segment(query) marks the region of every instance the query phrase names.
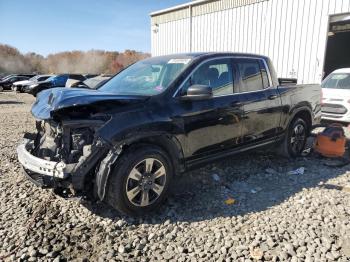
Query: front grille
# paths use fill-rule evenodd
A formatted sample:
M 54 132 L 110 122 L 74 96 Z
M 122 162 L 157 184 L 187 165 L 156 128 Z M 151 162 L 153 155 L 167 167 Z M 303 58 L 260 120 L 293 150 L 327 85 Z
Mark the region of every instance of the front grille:
M 347 109 L 344 106 L 336 104 L 328 104 L 326 103 L 322 105 L 321 111 L 325 113 L 339 114 L 343 114 L 347 113 Z

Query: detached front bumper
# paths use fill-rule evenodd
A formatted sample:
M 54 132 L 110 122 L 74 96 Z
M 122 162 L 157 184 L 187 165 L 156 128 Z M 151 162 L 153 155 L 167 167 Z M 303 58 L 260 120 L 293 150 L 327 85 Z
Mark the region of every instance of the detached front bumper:
M 39 174 L 48 178 L 55 179 L 63 180 L 70 176 L 69 170 L 69 166 L 62 162 L 57 162 L 45 160 L 34 156 L 29 152 L 33 148 L 34 142 L 31 140 L 25 139 L 17 148 L 18 159 L 21 164 L 29 176 L 30 173 Z

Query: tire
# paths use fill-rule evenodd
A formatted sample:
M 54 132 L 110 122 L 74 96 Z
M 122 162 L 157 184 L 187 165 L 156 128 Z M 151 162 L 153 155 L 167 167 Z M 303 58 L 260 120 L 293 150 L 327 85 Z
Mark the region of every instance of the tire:
M 300 156 L 304 149 L 309 133 L 310 128 L 306 122 L 301 118 L 297 117 L 291 122 L 287 131 L 284 139 L 280 146 L 279 153 L 283 156 L 289 158 L 295 158 L 299 156 Z
M 111 173 L 108 180 L 106 199 L 107 203 L 122 213 L 129 215 L 144 215 L 158 208 L 163 202 L 167 195 L 169 186 L 173 176 L 173 169 L 168 155 L 161 149 L 155 146 L 150 146 L 146 145 L 138 147 L 132 147 L 125 152 L 118 160 Z M 152 168 L 147 170 L 147 162 L 149 167 L 152 162 Z M 147 197 L 143 198 L 148 193 L 148 204 Z M 158 179 L 154 177 L 159 176 Z M 164 173 L 164 175 L 159 174 Z

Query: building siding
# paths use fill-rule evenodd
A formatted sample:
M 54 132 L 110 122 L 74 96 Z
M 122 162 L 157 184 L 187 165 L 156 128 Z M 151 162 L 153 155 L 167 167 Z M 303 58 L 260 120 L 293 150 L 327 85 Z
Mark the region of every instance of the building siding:
M 322 80 L 323 66 L 327 39 L 328 21 L 330 15 L 350 12 L 350 0 L 271 0 L 248 2 L 241 2 L 242 6 L 237 7 L 238 1 L 221 0 L 213 2 L 211 7 L 206 3 L 206 7 L 192 6 L 192 18 L 190 14 L 189 7 L 187 7 L 187 17 L 158 24 L 158 32 L 152 31 L 152 52 L 153 56 L 182 52 L 217 51 L 226 51 L 256 53 L 268 56 L 272 59 L 279 77 L 297 77 L 299 83 L 318 83 Z M 226 1 L 231 1 L 231 5 Z

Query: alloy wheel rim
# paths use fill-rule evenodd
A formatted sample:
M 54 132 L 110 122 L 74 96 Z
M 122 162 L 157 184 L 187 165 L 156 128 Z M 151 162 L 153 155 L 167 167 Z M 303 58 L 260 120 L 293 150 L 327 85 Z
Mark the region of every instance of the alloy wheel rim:
M 129 201 L 134 205 L 143 207 L 148 206 L 154 203 L 160 196 L 164 190 L 165 185 L 167 176 L 165 168 L 163 164 L 158 160 L 154 158 L 146 158 L 135 165 L 132 169 L 128 175 L 126 183 L 126 194 Z
M 293 130 L 290 142 L 292 150 L 296 153 L 300 152 L 303 149 L 305 142 L 306 135 L 305 128 L 302 124 L 299 124 L 295 126 Z

